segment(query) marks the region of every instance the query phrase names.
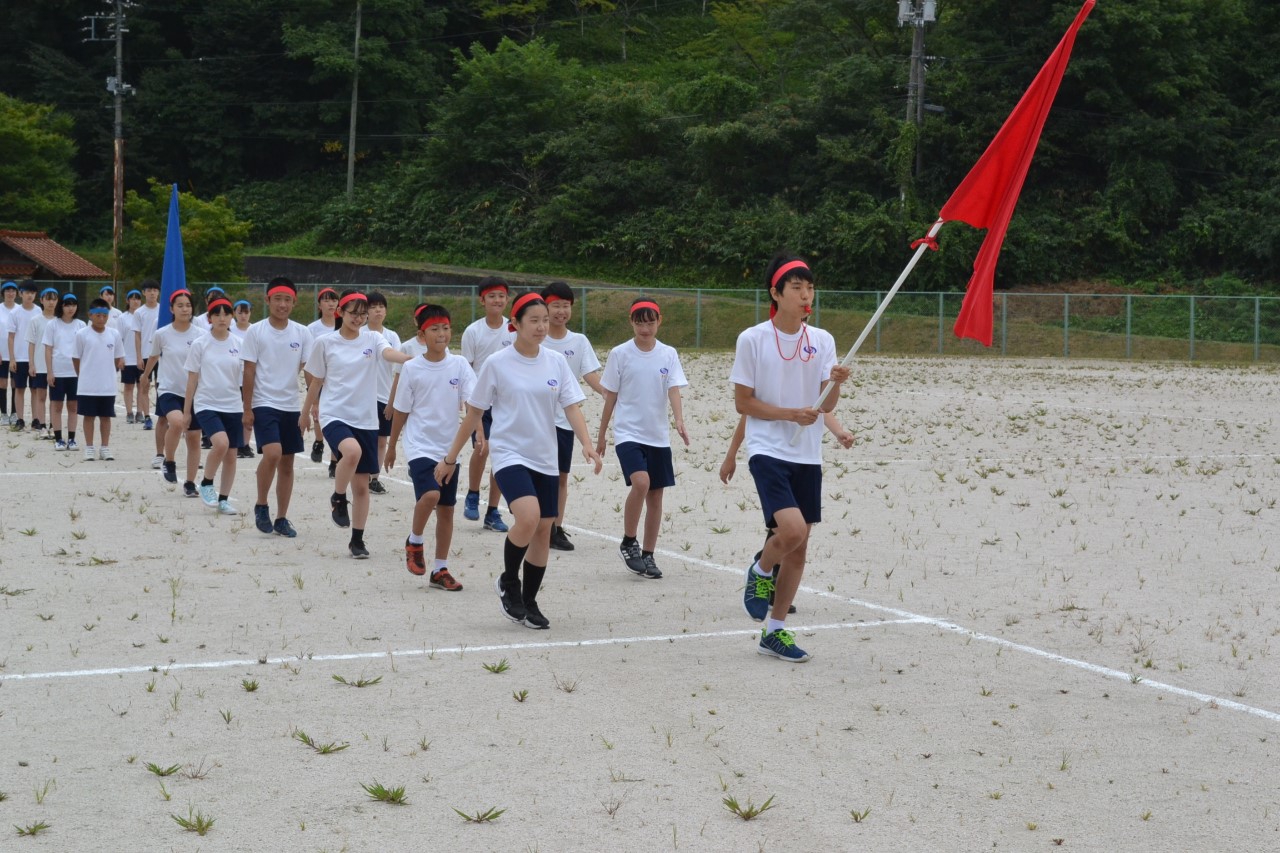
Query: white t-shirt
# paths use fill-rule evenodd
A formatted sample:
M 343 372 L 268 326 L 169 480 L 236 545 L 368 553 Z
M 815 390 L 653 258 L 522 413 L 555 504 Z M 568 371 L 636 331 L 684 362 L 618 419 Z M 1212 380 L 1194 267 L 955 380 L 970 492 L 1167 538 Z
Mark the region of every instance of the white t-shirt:
M 46 317 L 42 312 L 27 323 L 25 335 L 25 340 L 15 339 L 15 348 L 31 355 L 31 345 L 35 346 L 35 360 L 31 367 L 31 373 L 44 375 L 47 371 L 46 361 L 43 346 L 44 332 L 48 324 L 54 318 Z
M 777 332 L 771 319 L 743 331 L 737 339 L 735 360 L 730 375 L 730 383 L 752 388 L 757 399 L 772 405 L 788 408 L 804 408 L 812 406 L 837 362 L 834 339 L 829 332 L 805 325 L 798 334 L 788 335 Z M 748 457 L 759 454 L 786 461 L 803 464 L 821 464 L 822 417 L 804 429 L 796 445 L 790 443 L 796 424 L 789 421 L 766 420 L 746 417 L 746 442 Z
M 314 341 L 305 369 L 313 376 L 325 380 L 319 403 L 319 418 L 322 428 L 333 422 L 341 422 L 354 429 L 377 430 L 376 392 L 377 388 L 377 362 L 382 360 L 382 352 L 389 347 L 386 339 L 378 333 L 362 328 L 355 339 L 349 340 L 339 334 L 325 334 Z
M 248 328 L 242 329 L 233 321 L 232 325 L 228 328 L 231 335 L 235 336 L 238 340 L 243 341 L 248 332 Z M 252 325 L 251 323 L 249 329 Z
M 398 349 L 399 351 L 415 357 L 423 354 L 428 351 L 426 345 L 420 343 L 415 334 L 415 336 L 402 342 Z M 393 375 L 401 373 L 403 365 L 396 363 L 392 365 L 393 371 Z
M 492 408 L 493 421 L 490 444 L 493 471 L 519 464 L 552 476 L 559 476 L 555 412 L 582 401 L 585 397 L 565 358 L 557 352 L 540 347 L 536 358 L 525 358 L 512 345 L 488 357 L 478 374 L 477 384 L 467 403 L 482 409 Z
M 210 332 L 202 334 L 189 349 L 185 364 L 186 372 L 199 374 L 195 396 L 192 405 L 192 412 L 211 411 L 225 413 L 235 413 L 244 410 L 240 391 L 243 365 L 239 339 L 229 333 L 224 341 L 218 341 Z
M 377 401 L 384 404 L 388 402 L 393 374 L 393 363 L 379 358 L 377 376 Z M 399 349 L 401 342 L 398 334 L 392 329 L 385 327 L 379 331 L 369 329 L 369 331 L 382 334 L 389 346 Z
M 208 317 L 208 313 L 204 312 L 196 316 L 192 320 L 192 325 L 203 331 L 209 331 L 211 328 L 211 323 Z
M 393 408 L 408 415 L 402 433 L 406 455 L 410 460 L 424 458 L 441 461 L 455 437 L 459 422 L 458 409 L 470 396 L 476 383 L 476 376 L 464 358 L 454 353 L 446 353 L 443 361 L 434 363 L 420 355 L 403 365 Z
M 585 335 L 568 330 L 564 338 L 555 339 L 548 335 L 542 342 L 543 347 L 558 352 L 565 357 L 574 376 L 580 380 L 583 376 L 600 370 L 601 366 L 597 356 Z M 565 430 L 571 430 L 572 428 L 563 410 L 557 410 L 556 427 Z
M 114 397 L 117 390 L 117 373 L 116 360 L 123 357 L 124 343 L 118 330 L 108 325 L 101 333 L 88 326 L 82 327 L 75 335 L 72 355 L 80 361 L 80 367 L 77 394 L 83 396 Z
M 9 360 L 9 353 L 8 336 L 11 329 L 11 319 L 10 315 L 12 310 L 16 310 L 17 304 L 12 309 L 0 302 L 0 359 L 7 363 Z M 23 339 L 15 336 L 15 344 L 21 344 Z
M 313 339 L 305 326 L 290 320 L 284 330 L 278 330 L 271 326 L 269 318 L 252 324 L 242 343 L 240 356 L 242 360 L 256 364 L 251 405 L 255 407 L 266 407 L 287 412 L 300 412 L 301 402 L 299 395 L 299 373 L 311 353 Z
M 124 324 L 126 321 L 126 314 L 116 307 L 110 307 L 109 312 L 108 327 L 115 329 L 121 335 L 122 341 L 126 330 Z
M 10 322 L 8 331 L 14 333 L 15 348 L 16 352 L 12 353 L 12 360 L 21 363 L 29 362 L 27 348 L 17 344 L 25 339 L 26 326 L 31 319 L 43 313 L 41 309 L 34 305 L 28 310 L 17 304 L 10 314 Z M 38 352 L 37 357 L 43 357 Z
M 172 394 L 185 398 L 188 377 L 186 367 L 186 362 L 190 349 L 199 338 L 206 333 L 190 324 L 185 332 L 178 332 L 172 324 L 168 324 L 156 330 L 152 336 L 152 347 L 148 357 L 159 356 L 158 379 L 158 394 Z
M 617 394 L 613 419 L 614 443 L 635 442 L 654 447 L 670 447 L 668 405 L 668 392 L 671 388 L 688 386 L 677 351 L 672 347 L 657 341 L 650 352 L 641 351 L 632 339 L 612 349 L 608 356 L 601 383 L 605 389 Z
M 486 318 L 482 317 L 468 325 L 463 334 L 461 344 L 461 353 L 478 375 L 486 360 L 494 354 L 512 345 L 516 333 L 508 331 L 508 321 L 503 317 L 500 325 L 497 329 L 489 328 Z
M 152 307 L 142 304 L 134 313 L 134 332 L 141 337 L 141 357 L 144 362 L 137 365 L 142 368 L 152 352 L 154 336 L 157 328 L 159 306 Z
M 336 331 L 334 324 L 331 322 L 327 323 L 322 319 L 318 319 L 310 323 L 306 328 L 311 335 L 313 340 L 318 338 L 323 335 L 332 333 Z
M 124 343 L 125 366 L 138 366 L 135 334 L 137 330 L 137 315 L 133 312 L 124 312 L 121 316 L 117 329 Z
M 42 341 L 43 346 L 52 346 L 52 362 L 53 376 L 57 378 L 69 378 L 77 376 L 72 360 L 75 347 L 75 336 L 78 331 L 86 327 L 84 321 L 77 319 L 66 322 L 60 319 L 52 319 L 46 325 Z M 38 364 L 44 357 L 44 349 L 37 347 Z

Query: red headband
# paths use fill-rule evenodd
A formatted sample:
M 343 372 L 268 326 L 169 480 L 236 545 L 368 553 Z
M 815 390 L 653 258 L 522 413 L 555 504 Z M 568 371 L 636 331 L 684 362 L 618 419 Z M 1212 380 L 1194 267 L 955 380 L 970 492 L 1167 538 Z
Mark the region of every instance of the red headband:
M 505 283 L 499 282 L 494 282 L 485 286 L 479 290 L 479 296 L 482 297 L 488 292 L 492 290 L 499 289 L 509 293 L 509 287 Z
M 337 291 L 332 288 L 323 288 L 317 295 L 317 301 L 322 298 L 326 294 L 331 294 L 336 299 L 338 295 Z
M 367 297 L 364 293 L 352 293 L 340 299 L 337 307 L 337 311 L 342 311 L 343 307 L 350 302 L 358 300 L 367 302 Z
M 511 313 L 512 320 L 508 323 L 508 331 L 514 332 L 516 329 L 514 322 L 518 314 L 523 307 L 528 304 L 535 301 L 546 303 L 538 293 L 528 293 L 518 298 L 514 304 Z
M 268 290 L 266 294 L 268 298 L 274 295 L 282 293 L 294 296 L 296 297 L 296 289 L 286 285 L 276 285 Z
M 794 270 L 799 269 L 809 270 L 808 266 L 804 261 L 796 260 L 784 264 L 775 272 L 770 283 L 770 287 L 776 287 L 786 274 Z
M 206 314 L 212 313 L 213 309 L 222 306 L 226 306 L 229 310 L 233 310 L 232 304 L 228 299 L 222 298 L 216 298 L 206 306 Z
M 572 304 L 573 300 L 553 294 L 548 295 L 543 297 L 544 301 L 549 305 L 554 302 L 559 301 L 565 301 Z
M 441 314 L 435 314 L 430 316 L 429 316 L 420 323 L 418 325 L 419 330 L 423 330 L 428 326 L 441 322 L 450 323 L 450 319 Z
M 632 305 L 629 312 L 630 315 L 634 315 L 638 310 L 647 309 L 651 309 L 661 317 L 661 312 L 659 306 L 655 303 L 651 301 L 642 301 Z
M 187 296 L 190 299 L 192 299 L 192 295 L 190 291 L 184 288 L 180 288 L 172 293 L 169 300 L 171 306 L 176 299 L 176 298 L 183 295 Z

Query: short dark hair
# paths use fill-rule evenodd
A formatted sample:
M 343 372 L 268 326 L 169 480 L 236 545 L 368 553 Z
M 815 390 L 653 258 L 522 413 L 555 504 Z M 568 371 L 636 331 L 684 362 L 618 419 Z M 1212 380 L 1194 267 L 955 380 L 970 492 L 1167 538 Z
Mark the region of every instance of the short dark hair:
M 552 281 L 542 288 L 541 294 L 544 300 L 552 296 L 573 303 L 575 299 L 572 288 L 565 281 Z
M 368 294 L 367 302 L 370 307 L 377 305 L 379 305 L 385 308 L 388 305 L 387 300 L 385 295 L 378 291 L 373 291 Z
M 266 286 L 266 292 L 278 287 L 285 287 L 292 291 L 296 297 L 297 291 L 297 287 L 291 279 L 283 276 L 277 276 L 269 281 Z
M 144 291 L 150 289 L 161 290 L 161 286 L 159 282 L 153 279 L 144 279 L 140 285 L 140 289 Z
M 435 321 L 443 320 L 447 322 L 451 322 L 450 314 L 447 308 L 441 305 L 426 303 L 416 306 L 414 313 L 414 319 L 416 327 L 420 329 L 425 325 L 429 324 Z
M 111 307 L 107 301 L 101 298 L 95 298 L 90 302 L 89 307 L 91 311 L 94 309 L 108 309 Z
M 505 280 L 497 276 L 484 276 L 477 284 L 477 293 L 479 297 L 483 297 L 488 290 L 500 288 L 510 294 L 510 286 Z
M 776 286 L 780 293 L 784 288 L 787 282 L 794 279 L 812 283 L 814 279 L 805 259 L 797 255 L 782 252 L 775 256 L 765 270 L 764 279 L 765 290 L 770 297 L 771 306 L 776 307 L 777 303 L 769 291 Z M 782 278 L 775 285 L 773 281 L 781 267 L 797 262 L 798 265 L 784 273 Z

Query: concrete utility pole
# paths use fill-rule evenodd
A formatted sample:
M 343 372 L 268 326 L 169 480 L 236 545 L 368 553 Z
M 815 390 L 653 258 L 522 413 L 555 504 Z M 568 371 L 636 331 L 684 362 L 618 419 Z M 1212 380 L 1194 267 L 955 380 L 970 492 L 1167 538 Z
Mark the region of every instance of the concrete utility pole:
M 349 130 L 347 169 L 347 179 L 346 194 L 349 201 L 353 197 L 355 162 L 356 136 L 358 99 L 359 57 L 362 4 L 361 0 L 357 0 L 354 47 L 353 52 L 354 63 Z
M 936 22 L 937 0 L 898 0 L 899 11 L 898 18 L 900 26 L 912 26 L 914 30 L 906 114 L 906 120 L 915 124 L 917 131 L 915 174 L 919 175 L 923 169 L 922 152 L 918 139 L 925 109 L 925 97 L 926 56 L 924 49 L 925 24 Z M 905 186 L 902 193 L 905 197 Z
M 125 10 L 136 5 L 128 0 L 106 0 L 106 4 L 111 11 L 109 15 L 84 16 L 82 20 L 88 21 L 86 41 L 115 41 L 115 76 L 109 76 L 106 81 L 106 89 L 114 95 L 113 196 L 113 284 L 118 286 L 120 277 L 119 243 L 122 235 L 123 219 L 124 170 L 123 97 L 127 94 L 136 94 L 135 88 L 123 82 L 123 36 L 128 31 L 125 26 Z

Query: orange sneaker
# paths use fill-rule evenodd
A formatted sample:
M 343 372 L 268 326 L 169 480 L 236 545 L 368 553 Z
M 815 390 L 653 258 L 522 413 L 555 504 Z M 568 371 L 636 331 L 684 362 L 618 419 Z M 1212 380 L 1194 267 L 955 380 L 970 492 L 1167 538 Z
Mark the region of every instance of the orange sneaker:
M 457 580 L 452 577 L 447 568 L 442 568 L 433 572 L 430 577 L 430 586 L 448 591 L 460 591 L 464 587 Z
M 424 557 L 424 546 L 420 543 L 415 545 L 406 540 L 405 547 L 405 551 L 406 567 L 410 573 L 420 576 L 426 574 L 426 567 Z

